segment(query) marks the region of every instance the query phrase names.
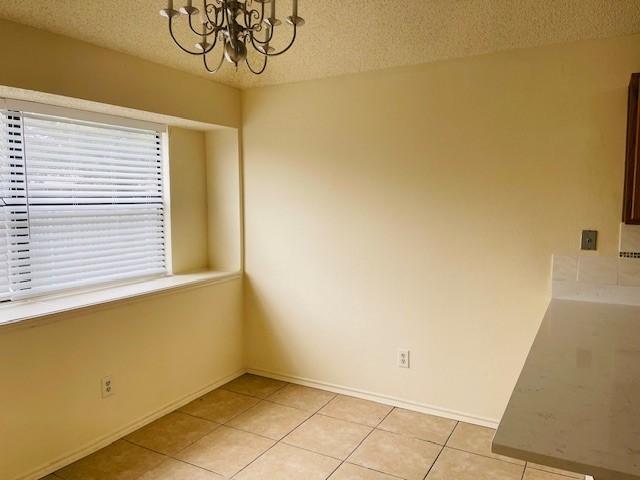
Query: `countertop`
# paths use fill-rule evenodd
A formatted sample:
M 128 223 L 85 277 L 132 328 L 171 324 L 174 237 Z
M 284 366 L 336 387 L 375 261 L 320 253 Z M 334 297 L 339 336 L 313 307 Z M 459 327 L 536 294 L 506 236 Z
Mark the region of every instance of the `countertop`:
M 496 453 L 558 468 L 594 476 L 596 480 L 640 480 L 640 306 L 636 306 L 553 299 L 550 303 L 494 439 L 492 450 Z

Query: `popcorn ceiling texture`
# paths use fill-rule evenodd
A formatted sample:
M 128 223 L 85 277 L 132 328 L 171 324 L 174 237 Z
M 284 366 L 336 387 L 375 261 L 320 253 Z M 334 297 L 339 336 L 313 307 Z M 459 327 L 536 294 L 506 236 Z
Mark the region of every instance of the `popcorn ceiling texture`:
M 300 13 L 308 22 L 299 32 L 298 41 L 289 53 L 271 60 L 267 71 L 261 76 L 253 76 L 244 66 L 236 73 L 228 62 L 218 74 L 211 76 L 205 72 L 200 60 L 183 53 L 170 40 L 164 19 L 157 14 L 166 4 L 166 0 L 1 0 L 0 17 L 82 40 L 196 74 L 209 76 L 212 80 L 242 88 L 284 83 L 429 62 L 511 49 L 588 39 L 625 35 L 640 32 L 640 0 L 435 0 L 300 0 Z M 282 19 L 290 13 L 291 0 L 278 0 L 278 17 Z M 273 45 L 277 47 L 287 41 L 291 32 L 287 24 L 279 27 L 281 40 Z M 186 28 L 178 28 L 178 35 L 192 45 L 198 40 L 189 36 Z M 176 8 L 183 2 L 176 0 Z

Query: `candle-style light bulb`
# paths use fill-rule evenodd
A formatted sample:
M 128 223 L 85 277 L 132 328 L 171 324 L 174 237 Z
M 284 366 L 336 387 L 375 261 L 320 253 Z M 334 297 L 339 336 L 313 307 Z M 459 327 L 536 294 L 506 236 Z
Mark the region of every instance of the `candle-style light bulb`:
M 187 0 L 187 5 L 186 5 L 188 9 L 192 8 L 193 4 L 193 0 Z
M 203 50 L 207 49 L 206 48 L 207 36 L 207 19 L 206 15 L 204 11 L 200 11 L 200 19 L 202 26 L 202 38 Z
M 293 0 L 293 6 L 292 17 L 294 17 L 294 18 L 298 16 L 298 0 Z
M 264 52 L 267 53 L 269 52 L 269 41 L 271 33 L 271 25 L 267 25 L 265 31 L 265 39 Z
M 168 0 L 168 5 L 167 9 L 170 11 L 173 10 L 174 5 L 173 0 Z
M 276 0 L 271 0 L 271 8 L 270 19 L 275 20 L 276 16 Z

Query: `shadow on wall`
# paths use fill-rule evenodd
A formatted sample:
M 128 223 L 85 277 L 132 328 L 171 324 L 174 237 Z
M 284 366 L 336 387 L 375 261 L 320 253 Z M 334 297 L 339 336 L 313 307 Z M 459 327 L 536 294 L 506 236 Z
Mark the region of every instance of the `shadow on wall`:
M 276 316 L 275 312 L 270 311 L 266 303 L 259 293 L 250 276 L 246 274 L 243 282 L 244 288 L 244 296 L 246 327 L 245 336 L 245 363 L 248 369 L 259 369 L 259 365 L 272 365 L 277 362 L 277 371 L 269 372 L 287 375 L 296 375 L 300 370 L 291 351 L 288 347 L 288 343 L 284 333 L 277 329 L 277 323 L 272 320 Z

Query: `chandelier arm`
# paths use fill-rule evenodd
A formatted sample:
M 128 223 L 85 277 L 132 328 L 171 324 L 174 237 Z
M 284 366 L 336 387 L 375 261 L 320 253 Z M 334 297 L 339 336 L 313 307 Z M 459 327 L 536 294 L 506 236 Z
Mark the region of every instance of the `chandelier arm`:
M 283 54 L 289 50 L 293 45 L 296 39 L 297 31 L 296 25 L 294 23 L 293 28 L 293 35 L 291 40 L 289 44 L 284 49 L 279 52 L 272 53 L 264 52 L 260 51 L 254 41 L 254 39 L 252 36 L 252 43 L 255 49 L 262 55 L 271 57 L 272 56 L 278 56 Z
M 215 28 L 210 32 L 207 33 L 206 28 L 205 26 L 205 33 L 199 32 L 193 27 L 192 18 L 192 17 L 193 16 L 189 15 L 188 23 L 190 28 L 192 32 L 199 36 L 205 36 L 210 35 L 210 34 L 215 32 Z
M 252 19 L 259 20 L 257 24 L 261 23 L 263 18 L 264 12 L 264 2 L 262 5 L 262 14 L 256 9 L 245 9 L 244 13 L 245 21 L 245 28 L 252 31 L 253 25 Z
M 182 46 L 176 38 L 173 32 L 172 23 L 170 18 L 169 23 L 169 30 L 171 37 L 176 45 L 182 50 L 186 53 L 190 54 L 195 56 L 204 55 L 212 51 L 216 44 L 217 40 L 217 36 L 214 37 L 214 41 L 209 49 L 198 52 L 194 52 Z
M 268 60 L 268 56 L 263 56 L 264 62 L 263 61 L 263 66 L 258 70 L 254 70 L 249 61 L 248 56 L 245 60 L 247 66 L 252 73 L 258 75 L 262 74 L 265 70 L 267 65 Z
M 214 32 L 213 39 L 211 46 L 207 51 L 203 53 L 203 56 L 205 56 L 214 49 L 216 45 L 218 40 L 218 35 L 214 28 Z
M 225 57 L 224 56 L 224 49 L 222 49 L 221 56 L 220 60 L 218 64 L 215 68 L 211 69 L 208 64 L 206 55 L 203 55 L 203 62 L 206 69 L 209 73 L 216 73 L 221 67 L 223 63 Z
M 271 42 L 274 36 L 275 28 L 271 26 L 270 30 L 269 28 L 270 32 L 269 38 L 263 41 L 260 40 L 256 38 L 253 31 L 250 31 L 250 35 L 252 43 L 254 43 L 254 47 L 256 46 L 254 42 L 254 41 L 262 45 L 264 45 Z
M 204 14 L 209 22 L 216 27 L 222 27 L 223 23 L 218 24 L 218 16 L 220 12 L 221 8 L 217 6 L 216 6 L 215 2 L 213 3 L 205 4 L 204 9 Z M 213 9 L 215 13 L 215 20 L 212 20 L 210 16 L 208 11 L 208 7 L 213 7 Z M 221 20 L 224 20 L 224 16 L 223 14 L 223 19 Z

